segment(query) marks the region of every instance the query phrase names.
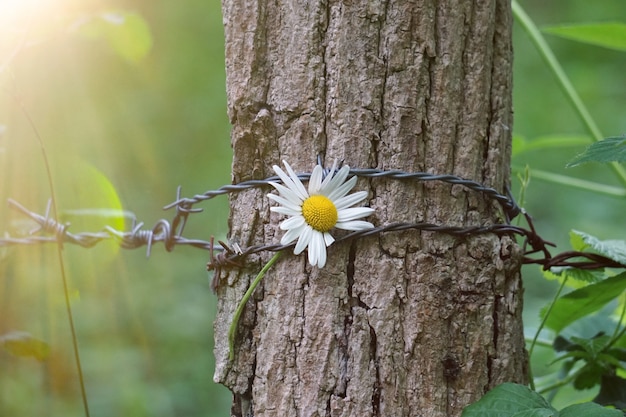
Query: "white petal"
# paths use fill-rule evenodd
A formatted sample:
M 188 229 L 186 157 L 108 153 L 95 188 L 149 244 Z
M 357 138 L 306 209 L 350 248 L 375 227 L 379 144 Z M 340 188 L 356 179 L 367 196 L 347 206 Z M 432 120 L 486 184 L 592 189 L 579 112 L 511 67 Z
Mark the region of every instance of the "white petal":
M 281 239 L 280 243 L 283 245 L 286 245 L 291 243 L 297 239 L 302 233 L 304 229 L 304 227 L 300 228 L 294 228 L 289 230 L 285 233 Z
M 338 212 L 338 222 L 344 222 L 353 220 L 368 216 L 374 212 L 374 209 L 366 207 L 357 207 L 355 208 L 351 208 L 340 210 Z
M 291 167 L 287 162 L 283 160 L 283 162 L 292 180 L 295 187 L 294 191 L 304 200 L 309 196 L 301 181 Z
M 281 205 L 297 212 L 301 212 L 301 206 L 297 205 L 286 199 L 277 195 L 271 194 L 267 194 L 267 197 Z
M 309 195 L 318 194 L 319 192 L 322 181 L 323 171 L 322 167 L 320 165 L 316 165 L 313 170 L 309 181 L 308 188 Z
M 335 240 L 330 233 L 326 232 L 322 235 L 324 235 L 324 241 L 327 247 L 331 245 Z
M 312 237 L 313 233 L 313 229 L 309 225 L 305 225 L 300 234 L 298 241 L 294 250 L 294 254 L 298 255 L 310 244 Z
M 268 183 L 273 186 L 279 193 L 280 195 L 295 204 L 300 205 L 303 201 L 296 193 L 289 188 L 284 186 L 284 185 L 272 182 Z
M 293 179 L 288 175 L 278 166 L 274 164 L 273 168 L 276 173 L 281 179 L 284 185 L 288 188 L 302 200 L 306 199 L 306 195 L 299 192 L 299 188 L 296 183 L 294 183 Z M 301 187 L 302 187 L 300 180 L 296 178 Z
M 272 167 L 276 174 L 285 182 L 286 181 L 284 180 L 289 178 L 287 174 L 277 165 L 273 165 Z
M 296 211 L 287 207 L 278 206 L 276 207 L 271 207 L 270 210 L 277 213 L 282 214 L 289 216 L 294 216 L 301 215 L 301 210 Z
M 345 165 L 333 176 L 332 180 L 328 182 L 328 184 L 319 192 L 324 195 L 329 196 L 332 192 L 343 184 L 349 172 L 349 166 Z
M 310 265 L 315 266 L 317 263 L 319 257 L 319 253 L 318 248 L 314 243 L 313 239 L 309 244 L 307 252 L 308 254 L 308 260 Z
M 285 230 L 293 229 L 296 228 L 300 228 L 305 224 L 305 220 L 303 216 L 299 215 L 300 216 L 295 216 L 285 220 L 280 224 L 280 229 Z
M 308 253 L 309 257 L 309 263 L 314 266 L 317 265 L 320 269 L 325 265 L 327 256 L 325 241 L 322 233 L 315 231 L 314 230 L 311 241 L 309 245 Z
M 336 228 L 346 230 L 356 231 L 370 229 L 374 228 L 374 225 L 368 222 L 364 221 L 354 220 L 355 221 L 339 222 L 335 225 Z
M 357 179 L 356 175 L 344 183 L 337 188 L 330 191 L 326 196 L 333 201 L 337 200 L 346 195 L 354 186 L 356 183 Z
M 284 185 L 288 186 L 286 187 L 291 187 L 293 184 L 293 182 L 289 176 L 277 165 L 273 165 L 273 169 L 275 172 L 281 179 Z
M 366 198 L 368 194 L 366 191 L 361 191 L 333 200 L 333 201 L 337 210 L 341 210 L 349 207 L 360 202 Z
M 332 179 L 336 169 L 337 165 L 336 159 L 329 173 L 324 180 L 318 190 L 319 193 L 319 190 L 325 190 L 328 185 Z

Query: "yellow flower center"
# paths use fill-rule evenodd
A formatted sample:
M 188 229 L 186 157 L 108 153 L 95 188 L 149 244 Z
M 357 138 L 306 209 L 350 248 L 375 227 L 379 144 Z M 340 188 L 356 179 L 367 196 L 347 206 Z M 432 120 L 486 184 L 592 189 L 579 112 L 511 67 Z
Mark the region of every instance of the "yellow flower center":
M 321 195 L 312 195 L 303 202 L 302 207 L 302 214 L 306 222 L 314 229 L 320 232 L 328 232 L 334 227 L 337 222 L 338 218 L 337 210 L 333 202 L 325 196 Z

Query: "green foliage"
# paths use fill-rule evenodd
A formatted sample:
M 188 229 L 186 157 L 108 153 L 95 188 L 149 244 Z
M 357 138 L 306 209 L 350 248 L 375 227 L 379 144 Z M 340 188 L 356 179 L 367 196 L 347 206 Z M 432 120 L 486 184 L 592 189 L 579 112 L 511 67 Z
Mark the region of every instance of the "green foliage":
M 532 364 L 536 364 L 534 349 L 542 335 L 540 344 L 545 356 L 549 350 L 549 359 L 542 376 L 535 378 L 531 375 L 530 387 L 507 383 L 494 388 L 481 399 L 464 410 L 462 417 L 483 416 L 493 417 L 526 416 L 623 416 L 626 408 L 626 303 L 624 299 L 626 286 L 626 243 L 623 239 L 603 240 L 593 234 L 571 229 L 570 234 L 569 266 L 552 267 L 542 272 L 544 279 L 560 282 L 559 289 L 550 303 L 540 310 L 540 323 L 529 346 Z M 539 52 L 575 111 L 587 133 L 541 134 L 529 140 L 517 131 L 513 136 L 513 157 L 518 158 L 553 151 L 553 155 L 565 156 L 547 164 L 549 171 L 537 169 L 530 164 L 517 169 L 524 197 L 528 196 L 531 179 L 536 178 L 556 185 L 558 191 L 550 190 L 551 195 L 562 196 L 562 188 L 582 190 L 601 196 L 625 197 L 626 193 L 626 170 L 618 163 L 626 161 L 626 137 L 609 137 L 604 140 L 596 122 L 533 21 L 514 0 L 512 6 L 516 18 Z M 626 25 L 622 23 L 573 24 L 545 27 L 542 32 L 606 48 L 626 51 Z M 612 170 L 620 186 L 616 186 L 604 175 L 591 175 L 588 169 L 583 178 L 552 172 L 562 161 L 562 167 L 575 167 L 590 162 L 605 164 Z M 571 396 L 571 402 L 560 410 L 552 402 L 561 390 L 580 393 L 579 398 Z M 587 269 L 589 259 L 614 261 L 603 267 L 592 265 Z M 573 159 L 565 152 L 587 144 L 586 149 Z M 623 216 L 619 216 L 621 223 L 611 226 L 623 238 Z M 571 206 L 582 211 L 585 203 L 594 202 L 594 198 Z M 553 201 L 545 198 L 544 205 L 549 206 Z M 610 316 L 609 311 L 617 311 L 616 317 Z M 593 402 L 580 402 L 587 398 Z
M 592 144 L 581 154 L 577 156 L 567 164 L 567 167 L 571 167 L 590 162 L 598 162 L 602 163 L 613 162 L 622 162 L 626 161 L 626 137 L 611 137 Z
M 580 231 L 572 230 L 570 234 L 573 249 L 579 251 L 585 251 L 586 249 L 590 249 L 601 255 L 605 256 L 610 259 L 621 264 L 626 265 L 626 241 L 618 240 L 601 240 L 595 237 Z
M 174 200 L 179 184 L 185 196 L 230 182 L 231 154 L 225 90 L 223 27 L 219 3 L 194 0 L 184 2 L 120 0 L 114 3 L 76 0 L 26 1 L 0 1 L 0 202 L 0 229 L 27 233 L 35 228 L 35 223 L 6 207 L 9 197 L 42 214 L 51 195 L 35 128 L 49 157 L 60 220 L 69 223 L 69 232 L 99 232 L 105 224 L 130 231 L 135 217 L 148 231 L 159 218 L 171 219 L 173 212 L 163 212 L 162 206 Z M 213 322 L 216 300 L 211 292 L 201 252 L 183 249 L 168 255 L 160 244 L 154 245 L 149 261 L 144 250 L 120 250 L 117 241 L 90 249 L 65 245 L 63 252 L 91 416 L 228 416 L 232 396 L 226 388 L 213 382 Z M 84 416 L 55 247 L 36 245 L 21 248 L 6 246 L 0 248 L 0 400 L 0 416 Z M 184 234 L 191 238 L 223 237 L 227 230 L 228 200 L 212 202 L 210 213 L 190 217 Z M 10 26 L 7 13 L 14 6 L 29 15 Z M 27 330 L 31 335 L 11 331 L 7 329 Z
M 621 411 L 607 409 L 597 404 L 591 403 L 575 404 L 558 411 L 554 408 L 539 394 L 525 386 L 511 383 L 505 383 L 496 387 L 475 403 L 465 408 L 461 417 L 591 417 L 620 417 L 624 416 Z
M 542 30 L 546 33 L 581 42 L 612 49 L 626 51 L 626 24 L 619 22 L 607 22 L 603 23 L 595 23 L 571 25 L 561 25 L 545 27 Z
M 587 339 L 573 336 L 570 341 L 562 336 L 558 336 L 554 343 L 554 349 L 558 352 L 567 352 L 555 361 L 564 361 L 563 369 L 569 371 L 573 370 L 579 361 L 583 362 L 583 366 L 577 369 L 571 377 L 574 388 L 580 390 L 592 388 L 597 385 L 606 386 L 605 377 L 613 377 L 620 381 L 626 382 L 626 380 L 615 376 L 615 370 L 622 367 L 619 361 L 624 360 L 626 354 L 626 350 L 619 348 L 612 348 L 612 344 L 616 341 L 610 336 L 606 335 L 601 332 L 591 338 Z M 602 404 L 610 405 L 614 403 L 607 402 Z
M 52 157 L 57 193 L 68 198 L 59 210 L 77 231 L 88 216 L 91 228 L 109 207 L 119 223 L 130 209 L 142 218 L 163 216 L 154 206 L 172 201 L 177 184 L 194 193 L 229 182 L 230 153 L 224 91 L 222 22 L 218 2 L 144 2 L 121 0 L 118 7 L 138 11 L 102 10 L 81 12 L 65 23 L 61 35 L 46 39 L 37 31 L 63 14 L 60 7 L 44 19 L 2 32 L 2 41 L 12 47 L 1 58 L 0 80 L 6 102 L 0 103 L 0 162 L 3 202 L 9 196 L 41 207 L 49 197 L 37 145 L 33 146 L 32 133 L 12 95 L 22 98 Z M 64 251 L 72 284 L 71 292 L 82 296 L 73 300 L 93 415 L 207 416 L 228 414 L 231 393 L 211 381 L 211 325 L 214 299 L 209 295 L 205 272 L 183 252 L 177 257 L 154 256 L 147 263 L 142 253 L 117 253 L 104 257 L 102 253 L 67 247 Z M 598 239 L 600 223 L 588 206 L 593 199 L 624 197 L 624 176 L 616 169 L 618 187 L 607 174 L 582 163 L 624 161 L 623 138 L 603 136 L 564 75 L 547 54 L 544 58 L 557 80 L 553 87 L 541 68 L 527 66 L 534 51 L 515 48 L 517 68 L 516 125 L 512 155 L 533 160 L 524 179 L 532 192 L 548 182 L 561 188 L 550 190 L 530 212 L 540 218 L 559 212 L 539 228 L 542 233 L 562 218 L 571 219 L 565 211 L 571 207 L 585 215 L 588 224 L 576 226 L 594 233 L 571 232 L 573 250 L 592 251 L 623 262 L 623 242 Z M 577 289 L 556 299 L 550 311 L 558 317 L 571 313 L 576 300 L 585 304 L 585 314 L 574 321 L 566 317 L 556 320 L 544 315 L 552 342 L 545 344 L 555 357 L 548 360 L 558 370 L 536 380 L 538 392 L 511 383 L 498 387 L 464 412 L 464 416 L 618 416 L 621 412 L 601 408 L 598 404 L 626 409 L 624 314 L 614 319 L 603 313 L 624 300 L 618 294 L 620 271 L 555 268 L 544 275 Z M 58 284 L 55 258 L 43 249 L 19 252 L 2 247 L 2 297 L 0 321 L 6 328 L 37 329 L 45 341 L 22 331 L 0 335 L 0 415 L 76 415 L 76 380 Z M 591 47 L 584 57 L 577 48 L 565 56 L 569 73 L 587 101 L 595 100 L 594 115 L 614 136 L 626 130 L 617 122 L 623 66 L 594 62 L 594 69 L 580 63 L 598 58 Z M 624 24 L 550 26 L 543 32 L 624 51 Z M 226 201 L 220 209 L 187 228 L 186 232 L 205 237 L 216 231 L 226 232 Z M 559 19 L 581 7 L 591 14 L 601 7 L 542 3 L 541 17 Z M 577 389 L 591 386 L 597 391 L 586 396 L 597 402 L 556 407 L 552 395 L 570 387 L 575 394 L 568 403 L 584 399 Z M 572 202 L 576 194 L 560 192 L 566 187 L 596 192 L 592 198 Z M 102 182 L 67 160 L 70 155 L 102 174 Z M 553 173 L 592 141 L 598 141 L 571 162 L 567 176 Z M 589 335 L 579 330 L 599 322 L 616 330 Z M 87 196 L 94 203 L 94 192 L 110 204 L 85 205 L 75 198 Z M 559 86 L 582 120 L 572 121 L 570 108 L 561 101 Z M 609 230 L 623 237 L 623 223 L 608 220 Z M 549 172 L 537 169 L 536 159 L 544 161 Z M 77 215 L 77 209 L 91 209 L 93 216 Z M 29 229 L 33 224 L 10 224 Z M 117 60 L 102 51 L 113 51 Z M 611 292 L 600 295 L 598 288 Z
M 88 38 L 104 40 L 116 54 L 132 63 L 137 63 L 146 57 L 152 46 L 152 38 L 149 26 L 145 20 L 138 14 L 124 11 L 107 11 L 96 16 L 79 25 L 78 28 L 79 33 Z
M 626 288 L 626 271 L 614 277 L 608 278 L 596 283 L 585 286 L 569 293 L 557 299 L 553 305 L 549 315 L 547 315 L 547 309 L 542 310 L 542 316 L 545 320 L 545 325 L 557 333 L 572 323 L 599 310 L 611 301 L 617 298 Z

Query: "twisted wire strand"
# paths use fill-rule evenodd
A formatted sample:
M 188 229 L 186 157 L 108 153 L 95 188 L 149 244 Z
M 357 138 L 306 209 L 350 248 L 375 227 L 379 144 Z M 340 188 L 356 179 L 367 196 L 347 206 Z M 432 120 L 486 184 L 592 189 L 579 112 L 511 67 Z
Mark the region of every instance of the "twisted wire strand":
M 0 246 L 21 245 L 30 245 L 48 243 L 70 243 L 86 248 L 91 248 L 102 241 L 113 239 L 124 249 L 134 249 L 146 246 L 148 258 L 154 243 L 163 243 L 168 252 L 172 251 L 174 247 L 180 245 L 220 252 L 224 251 L 224 247 L 209 241 L 186 238 L 177 234 L 177 231 L 181 231 L 184 225 L 184 220 L 180 220 L 171 224 L 165 219 L 158 220 L 151 229 L 142 229 L 143 223 L 136 224 L 130 232 L 120 231 L 108 226 L 99 232 L 93 232 L 71 233 L 68 229 L 70 225 L 61 223 L 49 217 L 48 211 L 44 217 L 29 210 L 16 201 L 9 198 L 9 205 L 27 216 L 37 223 L 38 228 L 30 232 L 28 237 L 16 237 L 6 236 L 0 239 Z M 35 235 L 35 233 L 43 233 L 47 235 Z
M 527 238 L 532 237 L 532 232 L 526 229 L 508 224 L 496 224 L 481 226 L 470 226 L 466 227 L 454 226 L 445 226 L 429 223 L 411 223 L 399 222 L 380 226 L 369 229 L 357 231 L 338 237 L 335 241 L 335 243 L 351 240 L 357 238 L 377 235 L 381 233 L 410 230 L 417 230 L 443 233 L 455 236 L 464 236 L 493 233 L 499 235 L 516 234 Z M 250 246 L 243 249 L 238 253 L 229 253 L 216 264 L 209 263 L 208 269 L 212 270 L 219 266 L 223 266 L 228 263 L 239 263 L 241 259 L 253 254 L 265 251 L 275 252 L 295 247 L 295 242 L 292 243 L 285 245 L 278 244 L 256 245 Z M 542 239 L 536 240 L 535 238 L 531 253 L 538 251 L 543 251 L 547 245 L 552 245 Z
M 388 178 L 402 180 L 431 181 L 438 181 L 460 185 L 477 192 L 484 194 L 498 202 L 503 208 L 509 222 L 520 214 L 522 210 L 515 201 L 507 189 L 507 195 L 502 194 L 493 188 L 485 186 L 475 181 L 452 175 L 431 174 L 424 172 L 408 172 L 397 170 L 365 169 L 351 169 L 348 174 L 366 178 Z M 179 187 L 176 200 L 163 207 L 167 210 L 175 207 L 180 211 L 189 211 L 193 205 L 216 197 L 220 195 L 244 191 L 249 189 L 267 186 L 272 182 L 283 183 L 279 176 L 272 176 L 265 179 L 244 181 L 237 184 L 225 185 L 215 190 L 209 190 L 202 194 L 197 194 L 192 197 L 180 198 L 180 187 Z M 299 173 L 298 177 L 302 182 L 310 179 L 311 173 Z M 193 209 L 199 211 L 202 209 Z
M 242 267 L 247 256 L 264 251 L 279 251 L 294 247 L 295 243 L 287 245 L 275 244 L 250 246 L 243 249 L 236 245 L 219 242 L 189 239 L 182 236 L 189 215 L 204 211 L 194 205 L 218 196 L 266 186 L 271 182 L 282 182 L 278 176 L 272 176 L 265 179 L 244 181 L 237 184 L 228 185 L 189 197 L 181 197 L 181 186 L 177 188 L 175 201 L 165 206 L 164 210 L 175 208 L 176 212 L 171 223 L 164 219 L 158 220 L 151 229 L 143 229 L 143 223 L 134 224 L 130 231 L 119 231 L 107 225 L 101 232 L 70 233 L 68 224 L 61 223 L 50 217 L 50 204 L 43 216 L 29 210 L 14 200 L 8 200 L 9 205 L 34 220 L 39 226 L 26 237 L 13 237 L 7 234 L 0 241 L 0 246 L 52 243 L 69 243 L 89 248 L 104 240 L 115 239 L 123 249 L 134 249 L 146 246 L 147 257 L 151 255 L 152 246 L 156 243 L 163 243 L 166 251 L 171 252 L 176 246 L 184 245 L 206 250 L 211 254 L 207 269 L 215 271 L 217 281 L 223 268 Z M 531 217 L 516 203 L 507 188 L 506 195 L 475 181 L 452 175 L 431 174 L 423 172 L 408 172 L 397 170 L 365 169 L 351 169 L 350 174 L 365 178 L 387 178 L 399 180 L 430 181 L 439 181 L 462 186 L 485 195 L 499 203 L 506 217 L 506 223 L 481 226 L 450 226 L 427 223 L 392 223 L 365 230 L 350 233 L 337 238 L 337 242 L 389 232 L 408 230 L 428 231 L 460 236 L 493 233 L 497 235 L 517 235 L 524 238 L 524 263 L 541 265 L 546 269 L 556 266 L 571 266 L 579 268 L 626 267 L 604 256 L 582 252 L 565 252 L 553 257 L 547 248 L 554 245 L 540 237 L 536 231 Z M 510 221 L 521 213 L 525 216 L 529 229 L 511 225 Z M 310 179 L 311 173 L 300 173 L 297 177 L 304 182 Z M 540 259 L 528 256 L 540 252 Z M 325 168 L 326 175 L 332 171 Z M 583 257 L 583 261 L 576 260 Z

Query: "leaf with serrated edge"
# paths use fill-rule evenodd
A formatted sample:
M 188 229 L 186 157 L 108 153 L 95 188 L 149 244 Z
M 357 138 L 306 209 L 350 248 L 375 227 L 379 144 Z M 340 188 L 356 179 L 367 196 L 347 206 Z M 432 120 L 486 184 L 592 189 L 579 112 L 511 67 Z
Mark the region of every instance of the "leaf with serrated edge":
M 588 246 L 588 245 L 584 240 L 582 236 L 582 232 L 579 232 L 575 230 L 571 230 L 569 233 L 570 240 L 570 244 L 573 250 L 578 251 L 584 251 Z
M 589 162 L 607 163 L 612 162 L 626 162 L 626 137 L 612 137 L 594 143 L 587 147 L 584 152 L 578 155 L 565 166 L 569 168 Z
M 596 252 L 613 260 L 619 263 L 626 265 L 626 241 L 620 240 L 601 240 L 593 236 L 577 230 L 572 230 L 570 234 L 575 234 L 579 236 L 587 246 Z

